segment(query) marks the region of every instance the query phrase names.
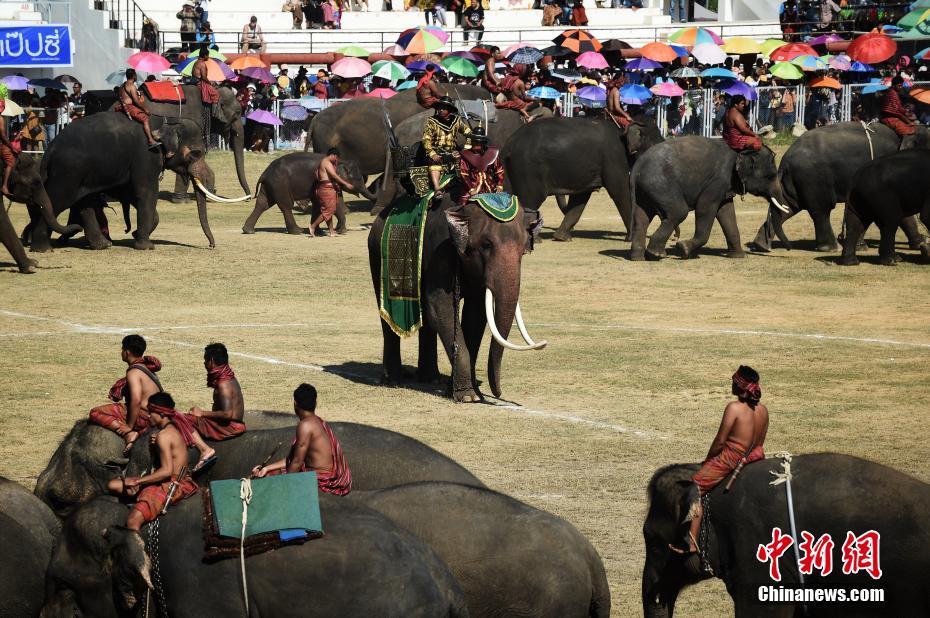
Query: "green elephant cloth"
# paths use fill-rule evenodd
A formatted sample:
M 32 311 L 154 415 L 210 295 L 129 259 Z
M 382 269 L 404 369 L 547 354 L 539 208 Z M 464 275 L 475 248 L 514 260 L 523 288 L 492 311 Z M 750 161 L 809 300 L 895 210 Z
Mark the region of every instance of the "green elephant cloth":
M 245 535 L 249 536 L 274 531 L 298 529 L 323 532 L 319 506 L 317 476 L 315 472 L 302 472 L 251 480 L 252 497 L 248 507 Z M 217 527 L 221 536 L 239 538 L 242 531 L 243 502 L 240 497 L 241 479 L 210 481 L 210 490 Z
M 435 192 L 431 191 L 422 197 L 403 195 L 392 203 L 381 238 L 381 260 L 380 315 L 398 336 L 408 337 L 417 331 L 422 325 L 421 294 L 421 273 L 423 240 L 428 209 Z M 451 174 L 441 177 L 440 187 L 444 187 L 454 178 Z
M 519 209 L 519 202 L 517 196 L 505 192 L 485 193 L 476 194 L 468 199 L 475 203 L 492 217 L 502 222 L 509 222 L 515 218 Z

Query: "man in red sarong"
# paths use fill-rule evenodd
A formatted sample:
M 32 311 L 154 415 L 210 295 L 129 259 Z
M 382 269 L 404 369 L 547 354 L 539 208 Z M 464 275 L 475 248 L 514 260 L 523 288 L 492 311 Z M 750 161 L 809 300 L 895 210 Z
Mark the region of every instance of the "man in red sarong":
M 6 118 L 0 116 L 0 159 L 4 165 L 4 169 L 2 183 L 2 195 L 11 196 L 11 192 L 9 186 L 9 182 L 12 172 L 16 165 L 16 162 L 19 151 L 9 139 L 6 121 Z M 5 110 L 6 104 L 5 99 L 0 98 L 0 115 Z
M 150 397 L 164 390 L 155 374 L 161 369 L 161 362 L 153 356 L 145 356 L 146 342 L 141 336 L 133 334 L 122 339 L 121 357 L 128 367 L 125 376 L 114 383 L 109 392 L 109 399 L 115 403 L 107 404 L 93 408 L 89 415 L 89 422 L 114 431 L 126 441 L 125 452 L 129 451 L 141 432 L 148 428 L 150 424 L 149 414 L 147 406 Z
M 234 372 L 229 365 L 227 348 L 221 343 L 210 343 L 204 350 L 204 365 L 207 371 L 207 386 L 213 389 L 213 405 L 211 410 L 204 410 L 198 407 L 192 407 L 188 415 L 199 433 L 204 439 L 218 441 L 229 439 L 240 435 L 247 430 L 243 422 L 244 412 L 244 401 L 241 389 Z
M 296 432 L 296 438 L 286 458 L 265 466 L 257 465 L 252 471 L 257 478 L 273 475 L 311 471 L 316 472 L 319 490 L 328 493 L 341 496 L 348 494 L 351 490 L 351 473 L 340 444 L 326 422 L 315 414 L 317 402 L 317 393 L 314 387 L 304 382 L 294 392 L 294 409 L 299 421 Z
M 191 71 L 191 75 L 196 81 L 199 88 L 203 105 L 213 105 L 219 103 L 219 93 L 215 87 L 208 79 L 208 71 L 209 49 L 205 46 L 200 49 L 197 60 L 195 61 Z
M 142 124 L 150 149 L 156 148 L 161 145 L 154 137 L 149 122 L 150 112 L 146 109 L 145 104 L 135 84 L 136 72 L 133 68 L 128 68 L 125 73 L 125 82 L 118 88 L 119 103 L 114 107 L 114 111 L 123 113 L 129 118 Z
M 168 393 L 160 392 L 149 398 L 149 413 L 153 426 L 160 428 L 153 441 L 158 450 L 159 467 L 148 474 L 139 477 L 115 478 L 108 482 L 109 493 L 125 496 L 135 496 L 135 502 L 127 518 L 126 527 L 138 532 L 144 523 L 154 521 L 170 501 L 172 505 L 197 492 L 198 487 L 187 472 L 181 477 L 182 470 L 186 467 L 188 459 L 188 447 L 192 445 L 193 426 L 188 418 L 174 409 L 174 400 Z M 176 488 L 171 495 L 172 484 Z
M 880 110 L 880 122 L 892 128 L 902 140 L 901 146 L 902 150 L 910 146 L 916 131 L 915 121 L 902 104 L 901 95 L 903 91 L 903 79 L 899 74 L 892 78 L 891 86 L 882 98 Z
M 741 462 L 750 463 L 764 458 L 763 447 L 769 425 L 769 414 L 766 406 L 760 403 L 761 391 L 758 372 L 747 366 L 740 366 L 732 377 L 732 392 L 738 399 L 727 404 L 717 434 L 699 471 L 693 477 L 700 497 L 711 491 L 739 466 Z M 671 549 L 677 553 L 685 554 L 699 552 L 696 540 L 699 534 L 703 513 L 699 500 L 692 508 L 687 551 L 670 545 Z
M 436 66 L 432 64 L 428 64 L 424 74 L 418 81 L 416 88 L 416 94 L 417 102 L 423 107 L 427 109 L 432 109 L 434 105 L 443 95 L 439 88 L 438 83 L 434 78 Z
M 340 151 L 336 148 L 330 148 L 318 167 L 316 171 L 311 197 L 314 208 L 319 210 L 319 215 L 310 223 L 309 236 L 315 237 L 320 225 L 325 221 L 328 227 L 328 235 L 331 237 L 335 236 L 333 217 L 342 194 L 342 187 L 352 190 L 351 184 L 340 176 L 335 169 L 339 165 Z
M 724 118 L 723 141 L 737 152 L 750 149 L 760 152 L 762 145 L 761 140 L 750 127 L 745 117 L 745 111 L 748 107 L 748 102 L 743 95 L 734 95 L 731 100 L 731 104 Z
M 460 177 L 464 188 L 458 200 L 458 204 L 465 204 L 470 197 L 482 193 L 495 193 L 503 190 L 504 182 L 504 168 L 499 156 L 498 148 L 488 148 L 488 139 L 483 128 L 479 127 L 472 131 L 471 138 L 471 150 L 462 150 L 458 164 Z
M 608 115 L 622 128 L 627 128 L 633 123 L 632 118 L 628 112 L 623 107 L 620 94 L 620 90 L 625 81 L 622 75 L 610 81 L 608 85 L 607 105 L 606 107 Z
M 531 68 L 521 64 L 516 64 L 508 73 L 501 82 L 500 88 L 507 100 L 502 103 L 497 103 L 496 107 L 503 109 L 511 109 L 520 112 L 525 121 L 529 121 L 530 117 L 526 108 L 527 108 L 533 100 L 526 96 L 526 92 L 525 79 L 529 77 Z
M 497 63 L 501 61 L 503 57 L 499 48 L 495 46 L 490 49 L 490 54 L 486 60 L 481 80 L 481 85 L 493 95 L 501 93 L 501 85 L 500 81 L 497 77 L 495 69 Z

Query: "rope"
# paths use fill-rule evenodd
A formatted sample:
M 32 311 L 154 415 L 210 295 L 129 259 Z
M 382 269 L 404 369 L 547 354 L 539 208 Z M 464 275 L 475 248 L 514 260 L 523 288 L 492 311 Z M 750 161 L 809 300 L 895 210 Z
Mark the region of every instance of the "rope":
M 869 123 L 860 120 L 860 124 L 861 124 L 865 132 L 868 141 L 870 153 L 870 160 L 874 160 L 874 150 L 871 135 L 874 131 L 870 126 L 871 122 Z
M 248 519 L 248 508 L 253 496 L 251 482 L 250 478 L 242 478 L 240 486 L 240 499 L 242 502 L 242 524 L 240 538 L 240 561 L 244 602 L 245 606 L 245 615 L 249 616 L 249 600 L 247 588 L 244 547 L 245 532 Z
M 792 455 L 787 452 L 774 453 L 775 458 L 782 458 L 782 464 L 783 472 L 769 471 L 775 478 L 769 484 L 775 486 L 785 483 L 786 489 L 789 521 L 792 538 L 796 540 L 793 544 L 793 549 L 798 566 L 800 566 L 800 556 L 797 539 L 798 539 L 793 503 L 793 496 L 791 486 L 791 465 Z M 804 586 L 804 575 L 798 570 L 799 581 L 802 587 Z

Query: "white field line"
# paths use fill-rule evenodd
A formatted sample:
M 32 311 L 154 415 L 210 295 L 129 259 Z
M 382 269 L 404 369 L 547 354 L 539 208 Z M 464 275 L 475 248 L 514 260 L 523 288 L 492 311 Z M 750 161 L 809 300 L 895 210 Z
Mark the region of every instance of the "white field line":
M 554 419 L 604 430 L 644 437 L 649 437 L 657 434 L 584 418 L 577 415 L 530 409 L 516 404 L 502 403 L 492 403 L 494 407 L 534 416 Z M 147 330 L 143 328 L 131 328 L 89 325 L 69 321 L 0 309 L 0 315 L 53 323 L 68 327 L 74 334 L 108 334 L 119 335 Z M 284 367 L 329 373 L 340 376 L 348 377 L 374 384 L 369 376 L 325 367 L 321 365 L 304 363 L 296 363 L 268 356 L 229 351 L 230 356 Z M 188 342 L 164 339 L 159 337 L 150 337 L 149 340 L 179 347 L 200 349 L 203 345 Z M 665 435 L 657 435 L 661 439 L 667 439 Z

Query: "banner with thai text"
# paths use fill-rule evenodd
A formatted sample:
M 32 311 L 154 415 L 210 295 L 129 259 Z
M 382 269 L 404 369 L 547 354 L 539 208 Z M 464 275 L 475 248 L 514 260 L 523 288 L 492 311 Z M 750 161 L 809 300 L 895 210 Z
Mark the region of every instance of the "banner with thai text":
M 57 67 L 70 67 L 73 63 L 70 25 L 54 24 L 15 26 L 0 26 L 0 68 Z

